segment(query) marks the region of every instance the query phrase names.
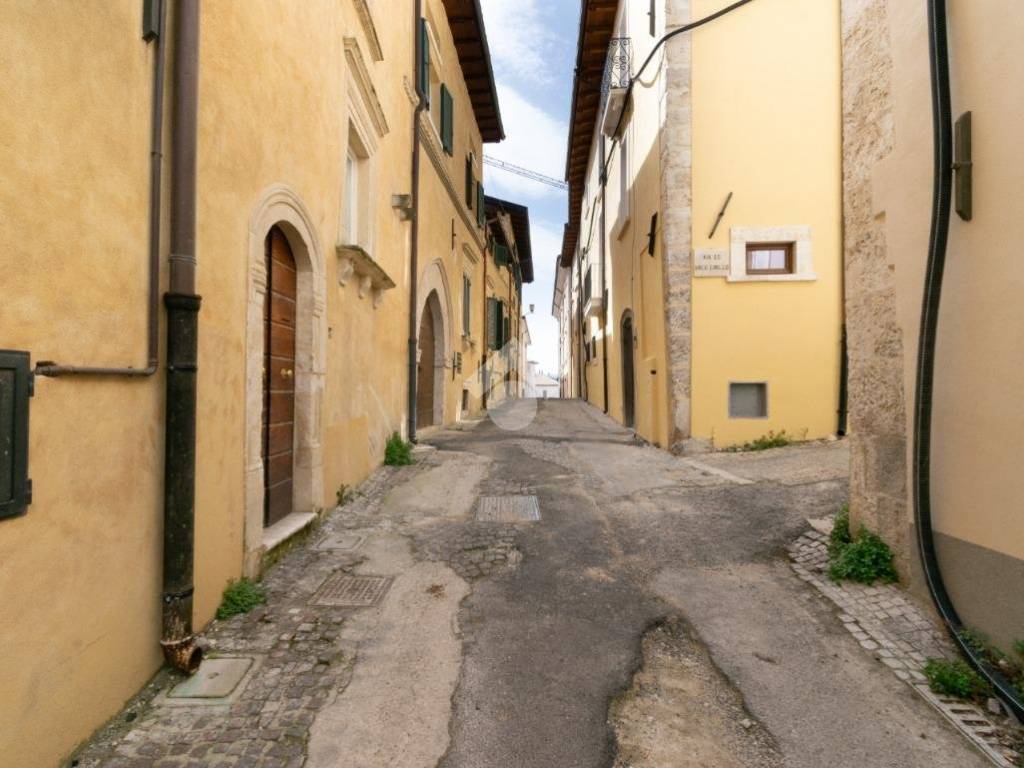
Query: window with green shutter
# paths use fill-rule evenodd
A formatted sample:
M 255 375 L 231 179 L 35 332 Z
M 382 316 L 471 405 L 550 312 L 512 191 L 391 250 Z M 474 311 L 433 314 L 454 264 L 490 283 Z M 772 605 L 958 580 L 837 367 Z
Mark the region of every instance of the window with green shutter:
M 471 283 L 470 278 L 464 275 L 463 278 L 463 334 L 468 337 L 471 336 Z
M 440 120 L 441 124 L 440 129 L 442 144 L 445 151 L 449 156 L 453 155 L 453 137 L 454 131 L 453 106 L 453 99 L 451 93 L 443 83 L 440 87 L 440 111 L 441 109 Z
M 505 337 L 506 323 L 506 305 L 501 299 L 497 300 L 496 323 L 496 349 L 503 348 L 507 340 Z
M 486 221 L 485 206 L 485 197 L 483 185 L 478 182 L 477 185 L 477 220 L 478 226 L 483 227 Z
M 503 346 L 509 344 L 511 340 L 511 316 L 507 314 L 504 319 L 503 332 Z
M 465 198 L 467 207 L 472 210 L 474 206 L 475 180 L 474 173 L 473 154 L 467 155 L 465 167 Z
M 418 78 L 419 78 L 419 91 L 423 98 L 424 103 L 429 106 L 430 102 L 430 41 L 427 20 L 424 18 L 420 18 L 420 54 Z
M 505 267 L 510 263 L 509 252 L 508 248 L 506 246 L 499 244 L 495 244 L 493 249 L 494 253 L 494 258 L 495 264 L 499 267 Z
M 493 297 L 488 297 L 486 306 L 487 338 L 487 347 L 493 351 L 498 348 L 498 323 L 497 319 L 498 313 L 498 300 Z

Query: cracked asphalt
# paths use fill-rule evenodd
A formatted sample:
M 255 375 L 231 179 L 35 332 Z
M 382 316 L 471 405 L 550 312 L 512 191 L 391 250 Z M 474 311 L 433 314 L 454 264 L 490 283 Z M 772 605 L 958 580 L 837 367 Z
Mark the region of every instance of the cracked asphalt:
M 808 519 L 832 515 L 845 500 L 849 456 L 842 442 L 808 444 L 758 453 L 676 457 L 644 444 L 598 411 L 578 401 L 512 401 L 482 422 L 424 434 L 415 467 L 381 469 L 306 540 L 294 545 L 264 577 L 269 603 L 251 614 L 212 624 L 204 636 L 210 655 L 250 655 L 257 663 L 230 703 L 167 707 L 161 703 L 178 679 L 164 671 L 76 756 L 78 766 L 121 768 L 300 768 L 845 768 L 970 768 L 989 764 L 936 714 L 858 645 L 823 599 L 795 576 L 785 560 L 785 547 L 806 529 Z M 377 603 L 366 607 L 324 606 L 314 598 L 324 580 L 337 577 L 384 576 L 389 589 Z M 539 501 L 540 521 L 476 520 L 479 498 L 532 496 Z M 342 539 L 359 544 L 347 550 L 330 545 Z

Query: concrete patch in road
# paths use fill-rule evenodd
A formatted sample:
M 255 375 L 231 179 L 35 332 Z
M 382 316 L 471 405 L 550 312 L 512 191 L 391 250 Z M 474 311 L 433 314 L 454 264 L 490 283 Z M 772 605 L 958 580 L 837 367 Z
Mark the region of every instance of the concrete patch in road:
M 355 550 L 364 541 L 364 536 L 350 532 L 343 532 L 330 535 L 316 545 L 317 550 L 325 551 L 329 550 L 348 551 Z
M 437 518 L 464 519 L 470 517 L 476 497 L 476 487 L 486 476 L 491 462 L 487 457 L 461 452 L 444 452 L 444 462 L 416 474 L 413 478 L 391 491 L 384 500 L 383 504 L 391 516 L 412 524 L 431 522 Z
M 709 768 L 779 768 L 783 763 L 771 737 L 744 709 L 742 698 L 715 667 L 707 652 L 680 620 L 672 619 L 658 624 L 645 634 L 642 643 L 643 662 L 629 689 L 614 700 L 609 710 L 609 721 L 615 731 L 618 747 L 615 768 Z

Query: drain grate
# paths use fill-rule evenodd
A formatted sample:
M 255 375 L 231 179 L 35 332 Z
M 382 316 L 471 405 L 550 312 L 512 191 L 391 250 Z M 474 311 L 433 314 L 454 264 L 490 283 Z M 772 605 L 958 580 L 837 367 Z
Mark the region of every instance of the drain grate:
M 332 550 L 350 551 L 355 549 L 361 545 L 364 539 L 363 535 L 344 533 L 329 536 L 316 545 L 316 549 L 321 551 Z
M 376 576 L 353 576 L 338 572 L 326 579 L 314 595 L 312 604 L 337 607 L 369 607 L 377 604 L 391 585 L 392 579 L 388 577 Z
M 540 512 L 538 498 L 534 495 L 522 495 L 518 496 L 484 496 L 480 498 L 477 509 L 476 519 L 481 521 L 496 522 L 531 522 L 540 520 Z

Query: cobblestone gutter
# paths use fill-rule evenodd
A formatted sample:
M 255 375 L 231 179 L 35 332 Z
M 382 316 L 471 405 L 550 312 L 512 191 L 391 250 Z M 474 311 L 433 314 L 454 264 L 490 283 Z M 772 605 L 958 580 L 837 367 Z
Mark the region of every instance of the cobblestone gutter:
M 827 548 L 828 536 L 814 529 L 798 538 L 789 548 L 792 568 L 800 578 L 812 586 L 839 609 L 839 619 L 861 646 L 937 710 L 998 767 L 1013 768 L 1022 757 L 1013 747 L 1021 745 L 1021 735 L 1010 719 L 1003 716 L 998 703 L 993 700 L 991 713 L 974 703 L 937 695 L 931 691 L 921 670 L 928 658 L 956 658 L 956 652 L 948 637 L 894 585 L 870 586 L 847 582 L 835 583 L 827 575 L 829 561 Z
M 390 510 L 384 502 L 390 491 L 446 461 L 443 454 L 424 452 L 413 467 L 382 467 L 360 486 L 344 506 L 331 511 L 305 540 L 297 542 L 269 569 L 262 583 L 268 598 L 266 604 L 247 614 L 212 623 L 201 637 L 210 657 L 251 657 L 254 667 L 230 698 L 185 706 L 169 706 L 167 692 L 184 679 L 165 668 L 110 722 L 73 756 L 67 765 L 84 768 L 297 768 L 305 763 L 310 729 L 319 711 L 348 686 L 358 654 L 357 646 L 342 639 L 343 626 L 356 609 L 310 603 L 324 579 L 339 571 L 350 572 L 362 561 L 358 543 L 384 531 L 411 537 L 417 560 L 446 562 L 466 580 L 482 578 L 519 561 L 514 526 L 473 521 L 429 518 L 414 520 Z M 352 542 L 355 548 L 344 550 L 327 546 L 331 539 Z

